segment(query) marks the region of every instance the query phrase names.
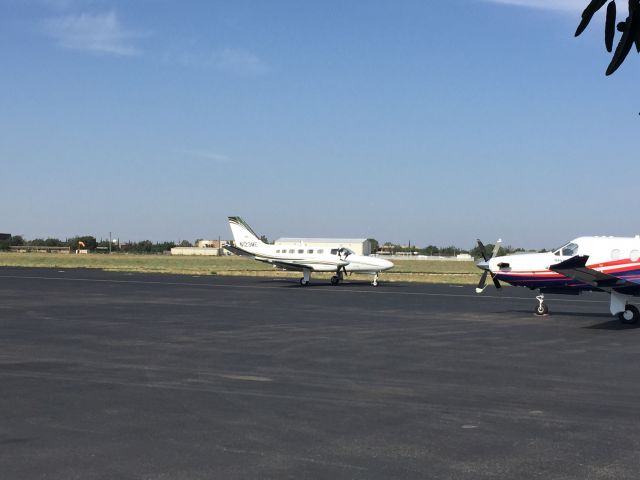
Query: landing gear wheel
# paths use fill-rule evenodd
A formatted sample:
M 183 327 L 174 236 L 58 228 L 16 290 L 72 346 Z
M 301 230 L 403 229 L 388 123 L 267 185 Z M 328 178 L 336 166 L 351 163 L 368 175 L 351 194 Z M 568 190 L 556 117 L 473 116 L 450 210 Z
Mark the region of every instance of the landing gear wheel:
M 304 277 L 300 279 L 300 282 L 301 286 L 307 286 L 309 285 L 309 281 L 307 279 L 306 281 Z
M 618 314 L 619 320 L 624 324 L 636 324 L 640 319 L 640 311 L 635 306 L 631 305 L 626 305 L 625 311 Z
M 543 303 L 540 303 L 536 308 L 534 313 L 538 316 L 543 316 L 548 315 L 549 310 L 547 305 Z
M 536 316 L 543 316 L 548 315 L 549 311 L 548 307 L 544 302 L 544 296 L 545 295 L 541 294 L 540 295 L 536 297 L 536 299 L 539 303 L 534 312 Z
M 340 280 L 340 279 L 337 275 L 333 275 L 335 276 L 332 276 L 330 281 L 331 283 L 331 285 L 338 285 Z

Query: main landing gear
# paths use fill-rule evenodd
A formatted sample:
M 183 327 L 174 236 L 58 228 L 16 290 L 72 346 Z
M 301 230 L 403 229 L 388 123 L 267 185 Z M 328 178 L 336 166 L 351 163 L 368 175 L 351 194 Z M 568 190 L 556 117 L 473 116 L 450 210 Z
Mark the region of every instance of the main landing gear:
M 308 286 L 310 282 L 311 272 L 310 270 L 303 270 L 303 276 L 300 280 L 301 287 L 302 286 Z
M 627 303 L 628 296 L 623 295 L 614 291 L 610 295 L 610 310 L 612 315 L 617 316 L 621 323 L 626 324 L 637 324 L 640 320 L 640 313 L 637 307 L 634 306 Z
M 617 315 L 622 324 L 636 324 L 640 319 L 640 312 L 637 307 L 632 305 L 626 304 L 624 312 L 619 312 Z
M 337 275 L 332 276 L 330 281 L 332 286 L 333 284 L 334 286 L 339 284 L 343 281 L 344 277 L 342 271 L 341 271 L 336 274 Z M 380 284 L 378 282 L 379 278 L 379 274 L 377 273 L 376 273 L 371 283 L 372 286 L 376 287 Z
M 541 294 L 540 295 L 535 298 L 537 299 L 539 303 L 537 307 L 536 307 L 534 311 L 535 315 L 540 316 L 544 316 L 548 315 L 549 311 L 548 307 L 544 302 L 544 296 L 545 295 Z

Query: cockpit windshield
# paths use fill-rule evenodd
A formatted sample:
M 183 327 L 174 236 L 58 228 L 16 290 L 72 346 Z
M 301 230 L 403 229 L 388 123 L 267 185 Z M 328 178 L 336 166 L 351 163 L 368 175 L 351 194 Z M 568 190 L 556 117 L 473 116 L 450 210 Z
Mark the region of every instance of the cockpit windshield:
M 557 256 L 573 257 L 573 256 L 577 255 L 578 251 L 578 245 L 574 243 L 569 243 L 553 252 Z

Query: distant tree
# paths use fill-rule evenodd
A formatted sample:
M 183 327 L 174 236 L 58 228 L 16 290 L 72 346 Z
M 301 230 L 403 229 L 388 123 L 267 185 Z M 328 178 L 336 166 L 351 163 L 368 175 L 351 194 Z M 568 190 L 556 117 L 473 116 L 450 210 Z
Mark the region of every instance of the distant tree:
M 606 75 L 610 75 L 616 71 L 623 63 L 634 44 L 640 53 L 640 0 L 628 0 L 629 11 L 629 15 L 624 22 L 621 22 L 616 25 L 616 5 L 615 0 L 610 0 L 607 6 L 605 22 L 605 47 L 608 52 L 612 52 L 613 48 L 614 38 L 616 29 L 622 34 L 611 61 L 606 71 Z M 575 33 L 576 37 L 580 35 L 587 27 L 595 14 L 607 3 L 607 0 L 591 0 L 585 9 L 582 14 L 582 19 Z
M 481 248 L 477 245 L 469 251 L 470 255 L 475 258 L 482 258 Z M 487 257 L 491 256 L 494 248 L 494 244 L 485 244 L 485 250 Z M 508 254 L 505 248 L 501 246 L 499 249 L 497 254 L 498 256 Z
M 440 250 L 437 246 L 433 245 L 430 245 L 420 251 L 425 255 L 433 256 L 439 254 Z
M 181 247 L 191 247 L 193 246 L 190 242 L 186 240 L 182 240 L 179 244 L 178 246 Z
M 501 245 L 498 251 L 497 256 L 507 255 L 526 252 L 525 248 L 518 247 L 514 247 L 510 245 L 505 246 Z M 467 252 L 468 253 L 475 258 L 482 258 L 480 247 L 477 245 Z M 485 250 L 487 257 L 491 257 L 494 248 L 494 244 L 485 244 Z
M 440 254 L 443 256 L 453 257 L 454 256 L 458 253 L 458 249 L 456 247 L 452 246 L 448 246 L 440 249 Z
M 111 252 L 119 251 L 118 245 L 117 241 L 116 243 L 112 243 L 107 239 L 102 239 L 97 243 L 97 247 L 101 248 L 102 249 L 110 249 Z
M 135 246 L 134 251 L 136 251 L 139 253 L 151 253 L 153 250 L 154 244 L 149 240 L 144 240 L 140 242 L 138 242 Z
M 366 240 L 370 241 L 369 242 L 371 247 L 371 252 L 377 252 L 379 248 L 379 243 L 376 239 L 370 238 Z
M 21 246 L 26 245 L 26 242 L 22 235 L 14 235 L 16 236 L 12 236 L 9 242 L 10 242 L 10 246 Z
M 59 239 L 55 238 L 48 238 L 44 241 L 45 246 L 54 247 L 58 247 L 67 246 L 64 242 Z

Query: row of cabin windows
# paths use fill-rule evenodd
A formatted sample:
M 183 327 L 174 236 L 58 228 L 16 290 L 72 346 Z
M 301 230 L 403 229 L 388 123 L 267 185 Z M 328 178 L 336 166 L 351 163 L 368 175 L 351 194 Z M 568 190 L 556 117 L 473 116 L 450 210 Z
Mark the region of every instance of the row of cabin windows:
M 290 254 L 294 254 L 296 253 L 296 249 L 283 249 L 281 250 L 279 249 L 275 251 L 278 255 L 280 253 L 285 254 L 289 253 Z M 306 252 L 308 254 L 320 254 L 324 254 L 324 249 L 319 249 L 315 250 L 313 249 L 308 249 Z M 330 252 L 333 255 L 337 255 L 339 251 L 339 249 L 331 249 Z M 303 249 L 298 249 L 297 252 L 299 254 L 304 254 L 305 250 Z

